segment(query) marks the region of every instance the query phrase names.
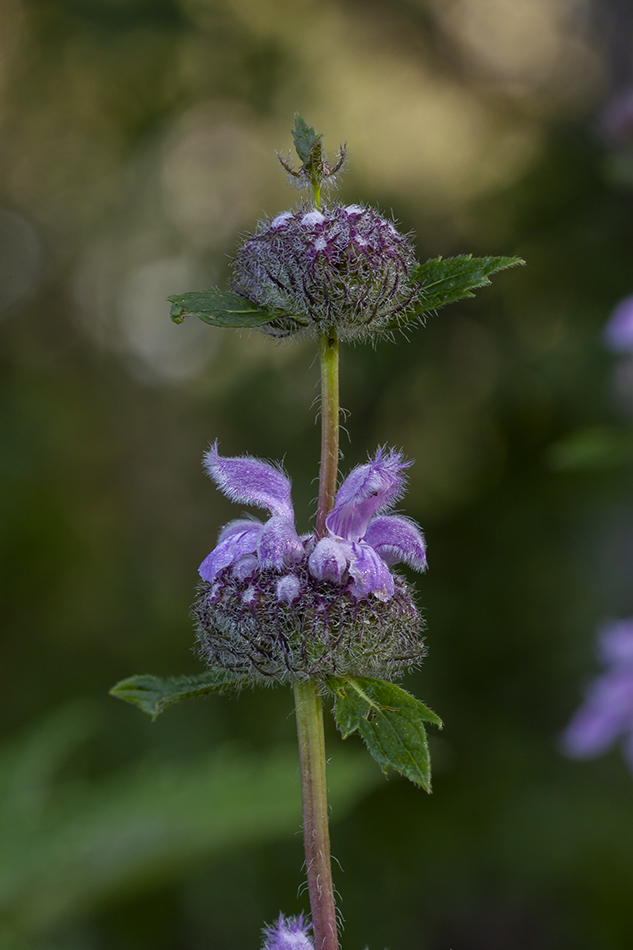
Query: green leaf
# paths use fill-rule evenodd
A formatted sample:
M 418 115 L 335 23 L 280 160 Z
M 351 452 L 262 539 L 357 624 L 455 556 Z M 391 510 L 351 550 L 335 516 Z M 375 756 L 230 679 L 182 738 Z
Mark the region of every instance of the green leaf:
M 216 668 L 199 675 L 161 678 L 150 675 L 136 675 L 119 682 L 110 690 L 110 694 L 137 706 L 154 719 L 168 706 L 186 699 L 202 697 L 211 693 L 223 691 L 236 686 L 234 674 L 221 668 Z
M 611 427 L 601 426 L 594 426 L 579 430 L 552 445 L 547 452 L 547 462 L 550 468 L 556 471 L 574 471 L 608 469 L 619 467 L 633 462 L 633 433 Z
M 397 315 L 386 329 L 391 330 L 401 328 L 424 314 L 461 299 L 474 297 L 473 290 L 490 284 L 489 276 L 499 271 L 525 263 L 520 257 L 492 257 L 474 258 L 469 254 L 446 259 L 438 257 L 413 267 L 411 277 L 420 284 L 420 291 L 414 310 Z
M 82 755 L 69 772 L 63 767 L 68 757 L 95 732 L 98 709 L 81 703 L 62 711 L 29 734 L 0 745 L 0 947 L 4 950 L 32 950 L 69 945 L 56 940 L 60 931 L 73 930 L 98 908 L 122 906 L 136 893 L 163 893 L 164 887 L 182 883 L 201 862 L 225 862 L 227 853 L 285 836 L 291 842 L 301 819 L 301 800 L 296 781 L 296 749 L 271 746 L 261 756 L 225 745 L 195 759 L 169 751 L 169 745 L 134 764 L 95 776 L 81 774 Z M 376 786 L 379 776 L 363 752 L 344 749 L 327 768 L 334 818 L 341 819 Z
M 397 685 L 377 679 L 362 677 L 330 678 L 328 685 L 335 698 L 334 718 L 344 739 L 358 730 L 371 754 L 385 773 L 390 766 L 415 783 L 430 791 L 431 785 L 431 768 L 424 722 L 430 722 L 442 728 L 442 720 L 423 703 Z
M 314 127 L 309 127 L 304 119 L 297 113 L 295 116 L 295 126 L 291 133 L 293 138 L 296 151 L 299 157 L 304 164 L 309 163 L 313 154 L 313 150 L 318 146 L 320 152 L 320 142 L 322 135 L 315 132 Z
M 276 314 L 260 308 L 234 293 L 213 288 L 206 291 L 173 295 L 166 298 L 172 303 L 170 314 L 172 321 L 180 325 L 187 316 L 195 316 L 207 324 L 223 327 L 234 328 L 260 326 L 275 319 Z

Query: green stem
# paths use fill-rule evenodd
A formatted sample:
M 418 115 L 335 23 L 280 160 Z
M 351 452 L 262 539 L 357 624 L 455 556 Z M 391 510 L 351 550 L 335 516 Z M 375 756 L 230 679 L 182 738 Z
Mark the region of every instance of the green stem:
M 339 349 L 337 335 L 333 331 L 319 338 L 319 353 L 321 369 L 321 457 L 318 502 L 316 521 L 316 536 L 321 539 L 326 533 L 325 519 L 333 507 L 336 493 L 339 455 Z
M 303 811 L 303 832 L 307 875 L 315 950 L 338 950 L 337 923 L 331 869 L 326 778 L 326 767 L 322 704 L 321 697 L 312 683 L 296 681 L 294 685 L 294 691 L 300 759 Z
M 337 923 L 331 870 L 322 703 L 321 698 L 315 685 L 309 682 L 295 682 L 294 689 L 300 759 L 303 811 L 303 833 L 315 950 L 338 950 Z M 321 539 L 326 533 L 325 519 L 333 506 L 336 493 L 339 453 L 339 353 L 337 336 L 333 331 L 319 339 L 319 350 L 321 373 L 321 455 L 318 502 L 316 521 L 316 536 Z

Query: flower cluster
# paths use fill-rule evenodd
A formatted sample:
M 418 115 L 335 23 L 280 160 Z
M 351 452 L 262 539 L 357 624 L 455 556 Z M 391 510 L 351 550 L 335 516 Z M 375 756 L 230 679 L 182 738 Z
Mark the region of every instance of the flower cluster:
M 587 758 L 600 754 L 608 749 L 620 736 L 624 737 L 624 756 L 629 768 L 633 773 L 633 617 L 613 624 L 604 629 L 599 637 L 598 655 L 607 666 L 607 670 L 590 684 L 584 703 L 577 712 L 563 734 L 561 740 L 563 751 L 572 757 Z
M 193 611 L 201 653 L 210 666 L 221 666 L 250 682 L 286 681 L 293 678 L 359 674 L 392 677 L 418 663 L 424 654 L 419 617 L 406 581 L 390 570 L 400 561 L 421 572 L 426 568 L 425 542 L 416 523 L 391 511 L 404 486 L 404 471 L 408 465 L 397 452 L 380 450 L 366 463 L 355 467 L 339 488 L 334 507 L 326 519 L 327 535 L 319 540 L 312 534 L 299 537 L 295 527 L 290 482 L 281 469 L 249 456 L 221 457 L 215 444 L 205 456 L 205 468 L 221 490 L 234 501 L 268 509 L 269 520 L 241 519 L 229 523 L 220 534 L 217 544 L 198 569 L 203 582 Z
M 261 328 L 275 337 L 301 333 L 314 337 L 335 329 L 342 340 L 366 339 L 371 333 L 384 331 L 394 316 L 410 307 L 419 293 L 419 287 L 409 274 L 415 260 L 414 251 L 407 238 L 399 233 L 393 223 L 369 208 L 354 204 L 346 207 L 334 204 L 321 210 L 306 207 L 293 212 L 287 211 L 259 225 L 257 231 L 245 241 L 233 260 L 233 290 L 258 306 L 281 314 Z

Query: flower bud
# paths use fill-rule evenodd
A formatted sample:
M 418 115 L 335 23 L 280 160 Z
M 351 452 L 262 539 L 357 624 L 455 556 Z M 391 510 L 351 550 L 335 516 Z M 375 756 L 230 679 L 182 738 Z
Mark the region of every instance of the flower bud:
M 410 308 L 419 293 L 419 286 L 409 275 L 415 260 L 414 250 L 406 237 L 399 233 L 392 222 L 380 216 L 375 210 L 358 205 L 343 206 L 334 204 L 321 210 L 308 206 L 292 212 L 283 212 L 272 220 L 260 223 L 254 235 L 247 238 L 233 261 L 232 289 L 257 306 L 280 315 L 260 329 L 279 338 L 297 334 L 315 337 L 335 330 L 342 340 L 362 340 L 386 329 L 395 315 Z

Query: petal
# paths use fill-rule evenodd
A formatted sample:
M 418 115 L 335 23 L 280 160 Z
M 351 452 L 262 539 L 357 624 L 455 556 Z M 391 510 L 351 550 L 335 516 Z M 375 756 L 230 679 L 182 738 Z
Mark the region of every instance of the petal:
M 240 557 L 234 562 L 231 568 L 232 573 L 237 580 L 241 582 L 252 577 L 258 569 L 258 560 L 255 554 L 248 554 Z
M 603 629 L 598 636 L 598 655 L 605 663 L 620 666 L 626 665 L 633 666 L 633 619 L 616 621 Z
M 614 309 L 604 329 L 604 341 L 608 349 L 615 352 L 624 352 L 633 350 L 633 296 L 627 296 Z
M 299 598 L 301 591 L 301 584 L 298 578 L 291 574 L 283 577 L 277 582 L 276 589 L 276 594 L 277 600 L 281 603 L 285 603 L 290 604 Z
M 302 559 L 304 552 L 303 546 L 297 534 L 292 521 L 283 516 L 274 516 L 264 526 L 259 539 L 258 550 L 259 564 L 262 569 L 272 569 L 279 570 L 297 563 Z
M 199 568 L 199 573 L 203 580 L 211 581 L 225 568 L 233 564 L 242 556 L 254 553 L 257 548 L 257 543 L 264 526 L 258 521 L 235 521 L 226 526 L 221 534 L 219 543 L 202 562 Z
M 402 492 L 404 481 L 403 471 L 410 463 L 403 460 L 402 455 L 394 451 L 386 452 L 379 448 L 374 459 L 362 465 L 355 467 L 342 484 L 337 493 L 334 508 L 325 521 L 328 529 L 338 537 L 356 541 L 363 537 L 371 519 L 380 510 L 390 508 Z
M 217 441 L 204 456 L 203 464 L 220 489 L 234 502 L 266 508 L 274 515 L 283 515 L 293 521 L 294 515 L 291 500 L 291 483 L 287 476 L 279 469 L 251 456 L 231 457 L 221 457 L 217 452 Z
M 633 675 L 628 674 L 606 674 L 598 678 L 593 682 L 587 698 L 561 736 L 562 749 L 568 756 L 580 758 L 590 757 L 601 753 L 607 749 L 621 733 L 630 730 L 633 723 Z
M 388 601 L 394 594 L 394 583 L 393 578 L 386 564 L 370 545 L 361 542 L 353 544 L 353 556 L 349 566 L 349 570 L 354 582 L 350 592 L 360 600 L 372 593 L 381 601 Z
M 424 571 L 426 567 L 426 550 L 424 538 L 420 528 L 413 521 L 401 516 L 387 515 L 374 517 L 371 521 L 363 540 L 372 547 L 389 566 L 400 562 L 404 562 L 417 571 Z
M 336 540 L 332 538 L 323 538 L 317 544 L 308 561 L 308 569 L 311 575 L 317 580 L 340 584 L 347 567 L 348 560 L 352 554 L 351 545 Z

